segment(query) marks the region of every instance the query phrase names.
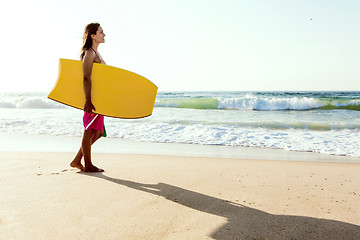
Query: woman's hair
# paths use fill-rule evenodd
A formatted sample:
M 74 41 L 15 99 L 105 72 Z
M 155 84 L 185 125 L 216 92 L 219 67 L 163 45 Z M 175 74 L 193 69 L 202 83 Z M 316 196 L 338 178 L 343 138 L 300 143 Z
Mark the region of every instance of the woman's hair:
M 81 51 L 80 59 L 83 60 L 83 58 L 85 54 L 86 50 L 90 49 L 92 46 L 92 40 L 91 35 L 96 33 L 100 25 L 99 23 L 89 23 L 85 28 L 83 38 L 83 45 Z

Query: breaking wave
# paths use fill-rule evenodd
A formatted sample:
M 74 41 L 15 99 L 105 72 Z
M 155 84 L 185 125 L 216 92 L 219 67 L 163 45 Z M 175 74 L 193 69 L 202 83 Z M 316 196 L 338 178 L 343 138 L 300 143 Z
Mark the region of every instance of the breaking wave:
M 360 111 L 360 100 L 324 100 L 320 99 L 303 97 L 303 98 L 298 97 L 286 98 L 266 98 L 254 97 L 252 98 L 242 97 L 240 98 L 193 98 L 157 99 L 155 103 L 155 107 L 187 108 L 194 109 L 214 109 L 237 110 L 247 110 L 270 111 L 293 110 L 303 110 L 322 109 L 326 110 L 341 109 Z

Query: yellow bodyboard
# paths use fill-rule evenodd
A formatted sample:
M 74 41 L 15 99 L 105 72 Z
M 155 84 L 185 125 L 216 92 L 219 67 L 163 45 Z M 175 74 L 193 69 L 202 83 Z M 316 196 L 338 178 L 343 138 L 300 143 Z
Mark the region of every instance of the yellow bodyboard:
M 91 79 L 92 85 L 91 94 L 92 102 L 97 110 L 93 112 L 106 116 L 129 119 L 146 117 L 152 114 L 153 109 L 157 92 L 157 86 L 147 79 L 135 73 L 122 69 L 102 64 L 94 63 L 93 65 Z M 82 61 L 66 59 L 59 59 L 59 72 L 57 81 L 53 89 L 47 97 L 56 101 L 79 109 L 83 109 L 85 102 L 85 96 L 83 88 L 83 72 Z

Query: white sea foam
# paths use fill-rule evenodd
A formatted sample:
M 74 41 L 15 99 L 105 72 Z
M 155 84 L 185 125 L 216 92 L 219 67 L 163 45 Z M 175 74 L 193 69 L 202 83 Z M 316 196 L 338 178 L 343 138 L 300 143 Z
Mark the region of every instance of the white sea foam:
M 115 132 L 110 133 L 110 136 L 145 141 L 175 143 L 202 144 L 219 145 L 257 147 L 261 147 L 300 151 L 356 156 L 360 156 L 360 144 L 358 140 L 360 135 L 360 131 L 341 130 L 343 131 L 317 131 L 319 132 L 304 130 L 282 130 L 272 131 L 271 129 L 257 128 L 252 129 L 226 126 L 211 126 L 199 124 L 186 126 L 173 124 L 149 124 L 145 125 L 139 124 L 134 125 L 129 123 L 125 123 Z
M 41 108 L 39 109 L 50 108 L 65 108 L 65 106 L 60 104 L 53 101 L 41 99 L 42 98 L 31 98 L 27 99 L 23 99 L 17 102 L 16 107 L 19 108 L 30 108 L 34 109 Z
M 256 112 L 256 116 L 250 117 L 254 112 L 236 112 L 226 111 L 231 115 L 224 115 L 224 111 L 218 110 L 211 116 L 207 115 L 213 110 L 169 109 L 157 108 L 152 117 L 134 120 L 129 120 L 110 118 L 105 119 L 108 137 L 130 139 L 138 141 L 172 143 L 178 143 L 256 147 L 275 148 L 297 151 L 317 152 L 331 154 L 355 156 L 360 157 L 360 129 L 351 129 L 315 131 L 304 127 L 294 128 L 285 126 L 287 118 L 289 123 L 298 118 L 308 119 L 305 114 L 294 115 L 290 114 L 281 121 L 273 122 L 263 119 L 263 124 L 251 122 L 267 112 Z M 0 124 L 0 132 L 10 132 L 30 134 L 63 135 L 68 136 L 81 136 L 83 131 L 82 120 L 82 110 L 70 109 L 3 109 Z M 279 118 L 282 113 L 278 112 L 268 118 Z M 219 122 L 221 116 L 231 118 L 226 121 Z M 267 124 L 280 125 L 282 127 L 266 127 Z M 243 119 L 250 119 L 247 124 L 240 118 L 243 114 Z M 239 123 L 235 124 L 234 119 L 239 119 Z
M 198 109 L 216 109 L 239 110 L 257 110 L 268 111 L 291 110 L 307 110 L 320 108 L 326 106 L 329 102 L 321 100 L 315 98 L 301 97 L 286 98 L 272 97 L 255 97 L 246 95 L 248 96 L 242 97 L 237 97 L 199 98 L 171 99 L 157 99 L 155 103 L 155 107 L 189 108 Z M 353 104 L 360 104 L 360 102 L 353 101 L 344 103 L 333 102 L 341 106 L 345 106 Z
M 249 110 L 265 110 L 269 111 L 278 110 L 305 110 L 319 108 L 325 106 L 325 103 L 317 99 L 311 98 L 300 98 L 296 97 L 292 98 L 272 98 L 264 97 L 266 98 L 252 97 L 247 96 L 243 98 L 218 98 L 219 104 L 218 109 L 226 109 Z
M 130 139 L 138 141 L 155 142 L 240 146 L 274 148 L 298 151 L 318 152 L 332 154 L 356 156 L 360 157 L 360 111 L 356 111 L 337 109 L 332 110 L 320 109 L 313 111 L 278 111 L 288 109 L 309 109 L 323 107 L 328 103 L 318 98 L 297 96 L 288 98 L 279 96 L 256 96 L 251 94 L 233 97 L 225 94 L 218 94 L 214 96 L 207 92 L 201 99 L 191 95 L 185 99 L 184 94 L 177 94 L 175 100 L 163 96 L 157 99 L 157 105 L 152 116 L 144 119 L 128 120 L 112 118 L 106 118 L 105 123 L 107 131 L 109 137 Z M 15 95 L 0 97 L 0 132 L 12 132 L 17 133 L 74 136 L 81 136 L 83 131 L 82 120 L 83 112 L 57 103 L 47 99 L 45 94 L 41 95 Z M 354 99 L 344 103 L 357 105 L 360 100 Z M 161 107 L 161 104 L 174 104 L 175 108 Z M 333 100 L 333 103 L 344 104 L 342 100 Z M 231 111 L 222 109 L 236 109 L 241 111 Z M 179 108 L 176 104 L 182 104 L 183 108 Z M 266 111 L 245 111 L 254 110 L 268 110 Z
M 335 101 L 334 100 L 333 105 L 337 106 L 341 106 L 356 105 L 360 105 L 360 100 L 352 100 L 348 101 L 345 101 L 347 102 L 341 101 Z
M 4 102 L 6 101 L 2 102 L 0 100 L 0 108 L 16 108 L 16 104 L 11 102 Z
M 18 98 L 11 100 L 13 101 L 5 100 L 1 100 L 0 98 L 0 108 L 11 108 L 30 109 L 37 109 L 58 108 L 66 108 L 66 106 L 53 101 L 45 98 L 33 97 L 27 97 L 25 98 Z
M 167 94 L 159 95 L 155 102 L 155 107 L 174 108 L 205 109 L 241 110 L 279 111 L 284 110 L 306 110 L 317 109 L 325 107 L 332 108 L 341 108 L 353 110 L 360 110 L 360 99 L 348 100 L 325 99 L 321 98 L 298 96 L 284 97 L 282 95 L 276 96 L 248 94 L 229 95 L 224 94 L 219 96 L 212 96 L 208 93 L 204 94 L 204 96 L 184 96 L 184 94 Z M 19 96 L 13 95 L 2 97 L 0 95 L 0 108 L 17 108 L 36 109 L 59 108 L 67 108 L 66 106 L 58 103 L 46 98 L 46 94 L 25 94 Z

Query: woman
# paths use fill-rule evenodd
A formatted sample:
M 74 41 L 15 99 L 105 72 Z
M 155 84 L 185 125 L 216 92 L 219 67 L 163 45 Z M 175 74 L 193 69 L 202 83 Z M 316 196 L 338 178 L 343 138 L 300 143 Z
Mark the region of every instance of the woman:
M 83 45 L 80 57 L 83 62 L 83 84 L 85 96 L 84 114 L 83 118 L 84 130 L 81 147 L 74 159 L 70 164 L 70 166 L 86 172 L 103 172 L 104 170 L 93 165 L 91 159 L 91 145 L 103 135 L 104 131 L 104 116 L 93 113 L 92 110 L 96 110 L 91 100 L 91 76 L 93 63 L 105 64 L 105 63 L 97 50 L 100 43 L 105 43 L 105 34 L 99 23 L 90 23 L 85 28 L 83 39 Z M 85 168 L 81 163 L 82 156 L 83 158 L 84 156 Z

